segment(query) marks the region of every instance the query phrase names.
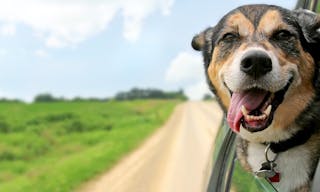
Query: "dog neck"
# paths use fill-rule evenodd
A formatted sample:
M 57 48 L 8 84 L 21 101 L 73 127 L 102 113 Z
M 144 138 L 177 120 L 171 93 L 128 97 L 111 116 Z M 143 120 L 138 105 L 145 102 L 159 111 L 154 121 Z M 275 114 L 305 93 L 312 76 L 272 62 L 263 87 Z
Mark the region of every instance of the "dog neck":
M 273 142 L 269 143 L 264 143 L 265 145 L 270 144 L 270 148 L 274 153 L 278 153 L 286 151 L 292 148 L 303 144 L 306 143 L 315 131 L 315 130 L 312 125 L 309 127 L 305 127 L 305 128 L 300 130 L 293 135 L 293 136 L 286 140 L 280 141 L 276 143 Z

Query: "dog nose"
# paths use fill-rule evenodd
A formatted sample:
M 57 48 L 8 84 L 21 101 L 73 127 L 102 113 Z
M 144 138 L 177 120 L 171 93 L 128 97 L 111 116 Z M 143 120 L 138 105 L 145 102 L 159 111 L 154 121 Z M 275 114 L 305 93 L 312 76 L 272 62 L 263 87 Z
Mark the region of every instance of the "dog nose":
M 272 63 L 271 58 L 265 53 L 260 51 L 258 52 L 254 52 L 248 55 L 244 58 L 242 59 L 240 68 L 243 72 L 256 79 L 266 74 L 272 70 Z

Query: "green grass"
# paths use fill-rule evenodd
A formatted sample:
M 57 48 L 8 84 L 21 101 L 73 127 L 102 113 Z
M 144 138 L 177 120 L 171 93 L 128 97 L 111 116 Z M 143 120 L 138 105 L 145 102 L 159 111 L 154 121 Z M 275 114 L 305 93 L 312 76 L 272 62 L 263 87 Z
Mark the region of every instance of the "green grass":
M 0 192 L 53 191 L 71 191 L 85 181 L 109 169 L 122 157 L 136 147 L 168 118 L 174 107 L 180 101 L 168 100 L 151 100 L 118 102 L 112 101 L 103 103 L 95 102 L 73 102 L 25 104 L 19 103 L 0 103 Z
M 259 191 L 259 189 L 256 185 L 254 176 L 253 175 L 253 174 L 248 172 L 243 169 L 238 161 L 235 162 L 235 167 L 234 174 L 232 180 L 232 187 L 235 191 L 240 192 L 254 192 Z
M 252 173 L 245 170 L 243 168 L 238 160 L 236 160 L 234 165 L 235 167 L 233 171 L 233 175 L 231 185 L 232 183 L 231 188 L 233 191 L 240 192 L 250 192 L 267 191 L 271 192 L 275 191 L 271 184 L 267 182 L 264 178 L 259 178 Z

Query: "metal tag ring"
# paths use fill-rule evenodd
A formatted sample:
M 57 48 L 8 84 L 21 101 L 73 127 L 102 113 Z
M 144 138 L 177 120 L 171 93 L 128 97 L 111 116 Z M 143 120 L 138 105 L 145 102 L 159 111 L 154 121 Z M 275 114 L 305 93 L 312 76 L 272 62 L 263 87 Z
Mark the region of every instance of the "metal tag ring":
M 273 160 L 270 160 L 268 157 L 268 152 L 270 149 L 270 145 L 272 144 L 268 144 L 265 150 L 265 158 L 267 162 L 271 162 L 271 163 L 275 162 L 278 156 L 278 154 L 277 152 Z

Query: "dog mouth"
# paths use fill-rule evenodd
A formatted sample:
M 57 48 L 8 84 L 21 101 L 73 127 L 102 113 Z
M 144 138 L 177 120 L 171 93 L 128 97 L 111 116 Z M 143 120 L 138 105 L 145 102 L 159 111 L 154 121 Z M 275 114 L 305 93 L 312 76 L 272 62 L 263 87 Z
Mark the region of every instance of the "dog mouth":
M 258 88 L 254 88 L 239 92 L 235 93 L 231 93 L 231 102 L 228 111 L 227 120 L 230 127 L 234 132 L 240 132 L 240 126 L 251 132 L 256 132 L 261 131 L 265 129 L 272 123 L 274 114 L 277 109 L 284 99 L 284 97 L 294 78 L 291 78 L 288 82 L 285 87 L 278 91 L 274 93 L 263 89 Z

